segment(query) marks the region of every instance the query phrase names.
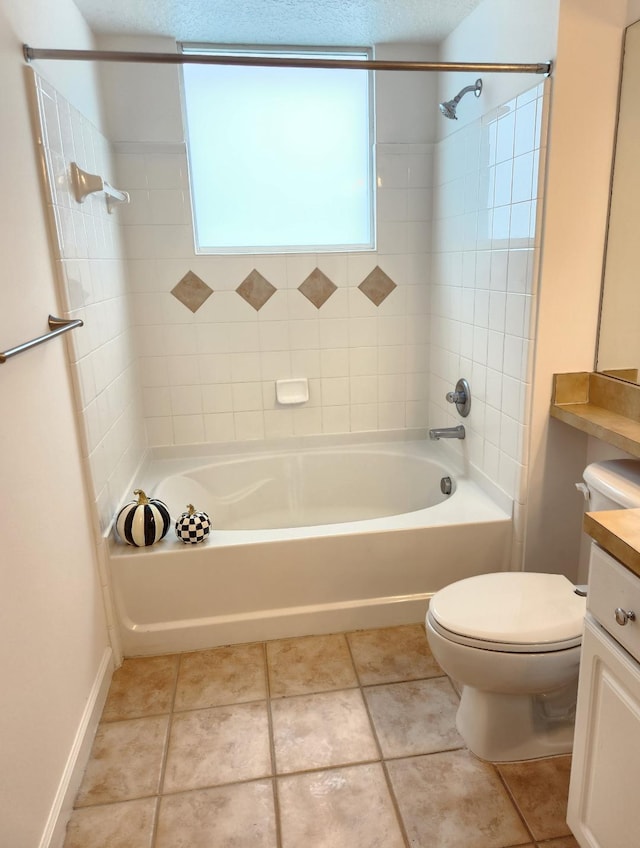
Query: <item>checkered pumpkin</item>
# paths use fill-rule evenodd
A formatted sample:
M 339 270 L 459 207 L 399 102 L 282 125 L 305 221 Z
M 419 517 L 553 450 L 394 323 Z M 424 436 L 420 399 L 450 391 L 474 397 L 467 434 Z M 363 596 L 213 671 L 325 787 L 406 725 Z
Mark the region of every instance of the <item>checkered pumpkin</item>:
M 131 546 L 146 546 L 153 545 L 165 536 L 169 528 L 171 521 L 168 508 L 162 501 L 155 499 L 149 499 L 142 490 L 136 489 L 133 494 L 138 496 L 138 500 L 130 502 L 121 509 L 116 520 L 116 530 L 121 539 Z
M 211 526 L 211 522 L 208 515 L 204 512 L 196 511 L 193 505 L 189 504 L 187 507 L 188 512 L 184 512 L 176 522 L 175 527 L 177 538 L 186 544 L 196 544 L 205 540 L 209 535 Z

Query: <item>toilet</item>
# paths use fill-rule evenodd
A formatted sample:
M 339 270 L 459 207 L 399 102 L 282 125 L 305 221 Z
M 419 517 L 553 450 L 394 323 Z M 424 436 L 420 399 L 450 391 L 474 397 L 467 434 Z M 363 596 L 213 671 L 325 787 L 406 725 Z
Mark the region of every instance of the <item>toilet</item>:
M 526 572 L 498 572 L 466 578 L 442 589 L 432 596 L 426 618 L 427 636 L 432 653 L 446 674 L 462 688 L 456 724 L 468 748 L 481 759 L 493 762 L 508 762 L 569 753 L 572 749 L 579 663 L 586 599 L 564 575 Z M 589 511 L 640 507 L 640 460 L 610 460 L 589 465 L 583 475 Z

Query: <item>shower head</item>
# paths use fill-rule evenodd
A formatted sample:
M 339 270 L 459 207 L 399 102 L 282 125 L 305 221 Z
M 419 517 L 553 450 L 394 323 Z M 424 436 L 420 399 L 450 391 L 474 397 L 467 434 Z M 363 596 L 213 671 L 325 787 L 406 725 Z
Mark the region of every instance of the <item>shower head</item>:
M 482 91 L 482 79 L 477 79 L 474 85 L 469 85 L 464 88 L 451 100 L 440 103 L 439 108 L 442 114 L 449 119 L 457 120 L 456 110 L 459 103 L 463 96 L 470 92 L 474 92 L 476 97 L 479 97 Z

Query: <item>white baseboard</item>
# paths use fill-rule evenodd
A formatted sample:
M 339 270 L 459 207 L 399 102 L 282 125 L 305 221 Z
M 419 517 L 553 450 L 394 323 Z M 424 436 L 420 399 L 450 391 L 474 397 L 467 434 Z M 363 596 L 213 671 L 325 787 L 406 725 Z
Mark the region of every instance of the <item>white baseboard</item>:
M 90 753 L 96 731 L 108 693 L 113 671 L 113 653 L 111 647 L 107 647 L 104 651 L 90 694 L 60 781 L 58 789 L 38 848 L 62 848 L 66 833 L 66 828 Z

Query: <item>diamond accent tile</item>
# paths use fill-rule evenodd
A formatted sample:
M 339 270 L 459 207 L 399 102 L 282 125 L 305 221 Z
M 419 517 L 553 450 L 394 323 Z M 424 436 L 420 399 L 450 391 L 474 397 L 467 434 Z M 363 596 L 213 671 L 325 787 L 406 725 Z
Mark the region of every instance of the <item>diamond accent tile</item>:
M 311 273 L 297 289 L 315 306 L 319 309 L 329 298 L 336 291 L 337 287 L 320 269 L 316 268 Z
M 380 305 L 397 286 L 395 282 L 377 265 L 358 287 L 376 306 Z
M 184 276 L 172 290 L 171 294 L 194 313 L 198 310 L 213 292 L 209 286 L 192 271 L 188 271 Z
M 235 291 L 258 312 L 271 297 L 277 289 L 254 268 Z

